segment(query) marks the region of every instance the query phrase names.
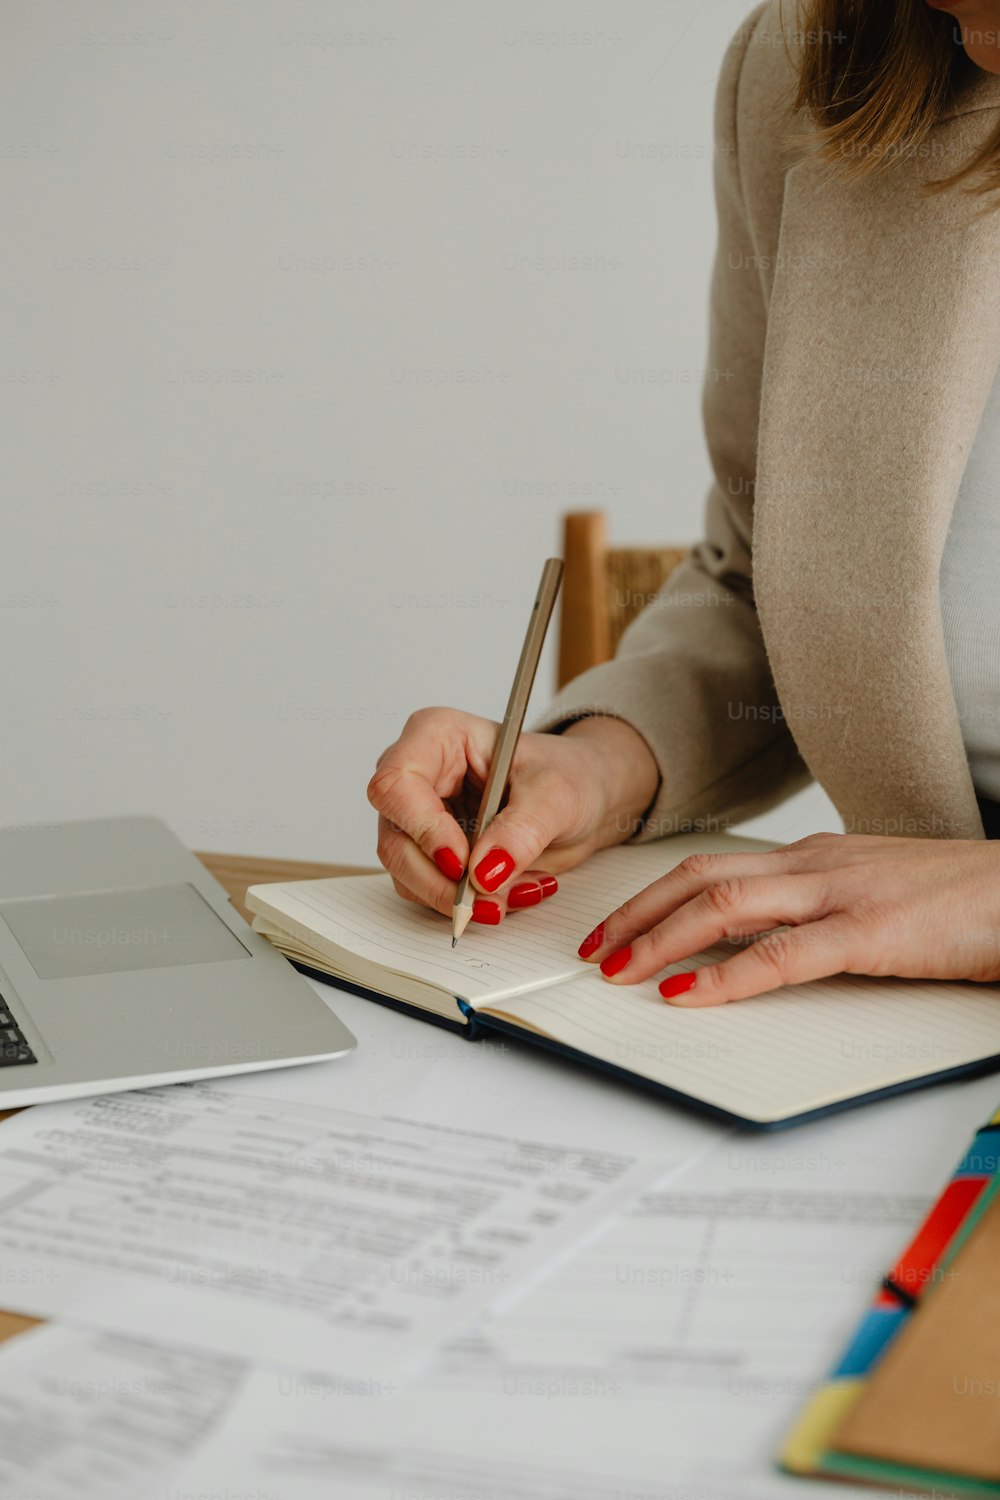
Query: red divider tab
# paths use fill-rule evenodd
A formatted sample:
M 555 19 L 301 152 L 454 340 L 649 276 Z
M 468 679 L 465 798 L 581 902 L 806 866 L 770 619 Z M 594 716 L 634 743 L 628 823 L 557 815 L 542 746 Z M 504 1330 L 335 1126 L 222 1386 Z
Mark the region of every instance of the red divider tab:
M 933 1207 L 900 1260 L 890 1273 L 889 1279 L 904 1292 L 917 1299 L 933 1281 L 935 1269 L 949 1243 L 989 1180 L 986 1176 L 953 1178 Z

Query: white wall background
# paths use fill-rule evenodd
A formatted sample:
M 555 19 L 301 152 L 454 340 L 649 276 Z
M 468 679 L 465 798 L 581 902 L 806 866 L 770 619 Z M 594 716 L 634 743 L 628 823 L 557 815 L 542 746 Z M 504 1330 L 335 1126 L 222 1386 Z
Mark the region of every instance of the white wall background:
M 363 794 L 373 761 L 412 706 L 448 701 L 494 716 L 501 711 L 542 557 L 555 548 L 564 509 L 605 505 L 618 541 L 693 539 L 708 475 L 698 416 L 713 228 L 710 119 L 715 76 L 745 0 L 376 0 L 172 0 L 168 3 L 35 0 L 4 12 L 0 72 L 0 178 L 5 226 L 0 394 L 4 408 L 3 598 L 4 822 L 154 810 L 197 847 L 363 861 L 373 854 L 373 818 Z M 761 825 L 784 839 L 836 822 L 823 796 L 811 791 Z M 535 695 L 540 705 L 551 681 L 551 658 Z

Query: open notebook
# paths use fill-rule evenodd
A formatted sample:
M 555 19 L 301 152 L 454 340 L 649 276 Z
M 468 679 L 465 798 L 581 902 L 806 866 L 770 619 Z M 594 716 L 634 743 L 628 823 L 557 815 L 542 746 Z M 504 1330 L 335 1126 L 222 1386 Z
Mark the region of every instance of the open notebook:
M 479 1038 L 495 1030 L 512 1033 L 743 1123 L 770 1128 L 882 1094 L 967 1072 L 1000 1067 L 1000 988 L 970 984 L 839 977 L 708 1010 L 675 1009 L 659 997 L 656 979 L 634 986 L 611 985 L 576 953 L 582 938 L 617 905 L 691 853 L 770 849 L 770 844 L 725 835 L 691 836 L 606 850 L 560 878 L 560 892 L 541 906 L 510 916 L 497 928 L 470 926 L 453 951 L 448 919 L 398 899 L 388 876 L 362 876 L 254 886 L 246 893 L 256 928 L 305 971 Z M 679 971 L 719 956 L 706 953 L 664 972 Z

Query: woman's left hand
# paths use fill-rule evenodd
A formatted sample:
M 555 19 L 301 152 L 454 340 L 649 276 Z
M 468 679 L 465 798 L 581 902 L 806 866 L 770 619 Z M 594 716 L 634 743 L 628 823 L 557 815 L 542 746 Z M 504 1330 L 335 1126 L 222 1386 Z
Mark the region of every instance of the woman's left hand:
M 581 945 L 580 956 L 599 963 L 606 978 L 619 985 L 640 982 L 722 940 L 742 945 L 733 957 L 667 978 L 659 988 L 665 999 L 689 1007 L 713 1006 L 842 972 L 871 975 L 983 981 L 1000 980 L 1000 843 L 830 834 L 819 834 L 770 852 L 691 856 L 617 909 Z

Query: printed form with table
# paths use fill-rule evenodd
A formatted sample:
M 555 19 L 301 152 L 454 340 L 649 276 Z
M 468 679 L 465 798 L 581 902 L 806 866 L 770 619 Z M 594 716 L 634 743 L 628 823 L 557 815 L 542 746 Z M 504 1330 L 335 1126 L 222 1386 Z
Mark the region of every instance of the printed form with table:
M 967 1076 L 821 1118 L 809 1116 L 817 1081 L 795 1094 L 793 1073 L 741 1079 L 741 1048 L 761 1067 L 768 1024 L 787 1042 L 787 1018 L 751 1001 L 726 1018 L 669 1011 L 657 1058 L 633 1020 L 632 1043 L 671 1077 L 722 1078 L 731 1100 L 749 1107 L 764 1086 L 784 1089 L 807 1119 L 763 1134 L 630 1083 L 620 1069 L 595 1071 L 501 1029 L 476 1041 L 357 990 L 309 980 L 358 1038 L 357 1052 L 334 1061 L 36 1105 L 0 1124 L 0 1374 L 0 1498 L 10 1500 L 143 1500 L 171 1496 L 482 1500 L 774 1500 L 814 1495 L 833 1426 L 853 1404 L 858 1437 L 831 1493 L 891 1482 L 856 1455 L 880 1449 L 858 1400 L 859 1380 L 829 1381 L 870 1307 L 898 1294 L 897 1319 L 927 1297 L 887 1353 L 878 1417 L 887 1429 L 908 1400 L 903 1343 L 919 1337 L 926 1370 L 935 1301 L 970 1283 L 935 1269 L 968 1230 L 977 1200 L 985 1235 L 997 1164 L 992 1155 L 952 1178 L 968 1143 L 996 1111 L 998 1078 Z M 967 1063 L 982 1042 L 975 1005 L 950 1030 L 889 1032 L 857 1002 L 855 1058 L 832 1031 L 835 1087 L 848 1058 L 858 1095 Z M 924 1456 L 898 1451 L 897 1491 L 936 1473 L 938 1495 L 995 1491 L 997 1417 L 965 1404 L 981 1450 L 958 1472 L 976 1442 L 952 1426 Z M 936 1224 L 929 1272 L 887 1285 L 887 1271 Z M 276 907 L 309 893 L 285 885 L 256 905 L 274 928 Z M 967 1185 L 944 1230 L 936 1204 L 950 1179 Z M 513 936 L 478 934 L 465 953 L 474 968 L 477 943 L 513 955 Z M 575 898 L 569 880 L 566 910 L 588 901 L 585 878 Z M 315 972 L 322 944 L 297 956 Z M 553 950 L 538 926 L 536 963 Z M 442 921 L 405 909 L 400 923 Z M 926 1025 L 926 1002 L 901 995 Z M 710 1081 L 699 1085 L 702 1102 L 719 1103 Z

